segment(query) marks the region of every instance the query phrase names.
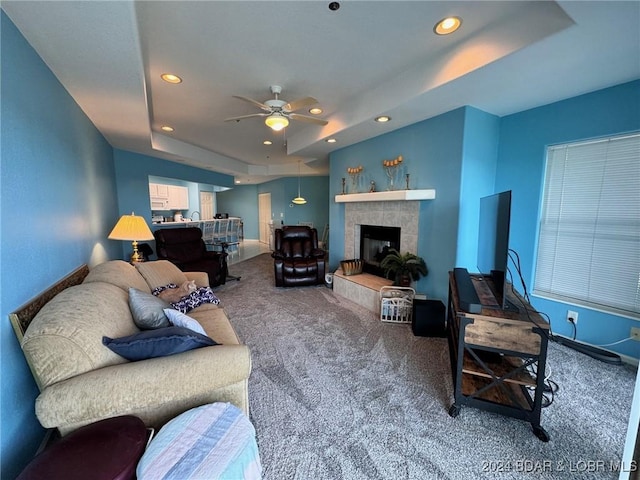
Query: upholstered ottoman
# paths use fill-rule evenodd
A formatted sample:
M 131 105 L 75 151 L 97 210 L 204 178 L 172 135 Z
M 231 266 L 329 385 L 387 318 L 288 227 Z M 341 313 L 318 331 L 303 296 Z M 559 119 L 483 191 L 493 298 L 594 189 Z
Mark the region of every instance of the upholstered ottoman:
M 136 467 L 147 443 L 148 433 L 142 420 L 134 416 L 120 416 L 103 420 L 84 426 L 62 438 L 33 459 L 17 478 L 20 480 L 134 480 Z
M 240 409 L 228 403 L 214 403 L 192 409 L 182 414 L 165 424 L 151 442 L 139 463 L 136 471 L 138 480 L 212 480 L 216 479 L 239 480 L 260 479 L 262 470 L 253 425 Z

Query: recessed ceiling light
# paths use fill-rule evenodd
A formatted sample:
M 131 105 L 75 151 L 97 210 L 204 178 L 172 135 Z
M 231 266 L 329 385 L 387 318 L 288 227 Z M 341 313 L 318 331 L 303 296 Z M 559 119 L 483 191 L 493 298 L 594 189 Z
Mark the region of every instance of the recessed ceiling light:
M 176 84 L 182 83 L 182 79 L 178 76 L 173 74 L 167 73 L 161 74 L 161 78 L 165 81 L 169 83 Z
M 384 115 L 383 116 L 379 116 L 375 118 L 375 121 L 381 123 L 389 122 L 391 119 L 391 117 Z
M 160 129 L 166 132 L 173 132 L 174 130 L 174 128 L 170 126 L 166 125 L 162 125 Z
M 272 141 L 268 140 L 264 140 L 263 143 L 265 145 L 272 145 Z
M 236 184 L 240 184 L 241 182 L 241 180 L 237 179 L 235 181 Z
M 329 138 L 325 140 L 327 143 L 335 143 L 338 141 L 334 138 Z
M 309 113 L 313 114 L 314 115 L 318 115 L 322 113 L 323 111 L 322 109 L 318 107 L 314 107 L 314 108 L 309 109 Z
M 438 22 L 434 27 L 434 32 L 439 35 L 446 35 L 454 32 L 461 26 L 462 20 L 458 17 L 447 17 Z

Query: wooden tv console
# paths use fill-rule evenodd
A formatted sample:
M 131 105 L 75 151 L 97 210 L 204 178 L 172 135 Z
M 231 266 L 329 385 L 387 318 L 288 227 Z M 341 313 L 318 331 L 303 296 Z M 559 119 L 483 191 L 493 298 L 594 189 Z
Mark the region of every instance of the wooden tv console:
M 495 299 L 487 299 L 486 283 L 491 281 L 479 275 L 470 275 L 483 307 L 480 313 L 472 314 L 461 310 L 454 274 L 450 271 L 449 278 L 448 321 L 448 338 L 454 388 L 454 402 L 449 410 L 450 416 L 457 417 L 462 406 L 469 406 L 509 416 L 530 422 L 535 435 L 544 442 L 549 441 L 549 434 L 540 426 L 549 328 L 549 324 L 516 292 L 508 288 L 507 298 L 520 309 L 517 313 L 484 306 L 495 304 Z

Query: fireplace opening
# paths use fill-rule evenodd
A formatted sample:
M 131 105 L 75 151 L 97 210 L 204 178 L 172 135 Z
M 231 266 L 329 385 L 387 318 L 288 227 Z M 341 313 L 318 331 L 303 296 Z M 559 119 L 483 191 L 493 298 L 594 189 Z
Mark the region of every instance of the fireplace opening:
M 364 261 L 363 271 L 377 276 L 384 277 L 384 272 L 380 267 L 380 263 L 388 254 L 390 249 L 400 250 L 400 238 L 401 228 L 370 225 L 361 225 L 360 240 L 360 259 Z

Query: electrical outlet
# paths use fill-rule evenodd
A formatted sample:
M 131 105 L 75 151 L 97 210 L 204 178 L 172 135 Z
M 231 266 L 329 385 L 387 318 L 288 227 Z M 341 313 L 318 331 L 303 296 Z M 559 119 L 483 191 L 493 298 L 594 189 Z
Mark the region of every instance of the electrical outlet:
M 573 323 L 577 325 L 578 321 L 578 312 L 577 312 L 569 310 L 568 309 L 566 318 L 568 322 Z
M 640 341 L 640 327 L 631 327 L 631 331 L 630 335 L 633 340 Z

